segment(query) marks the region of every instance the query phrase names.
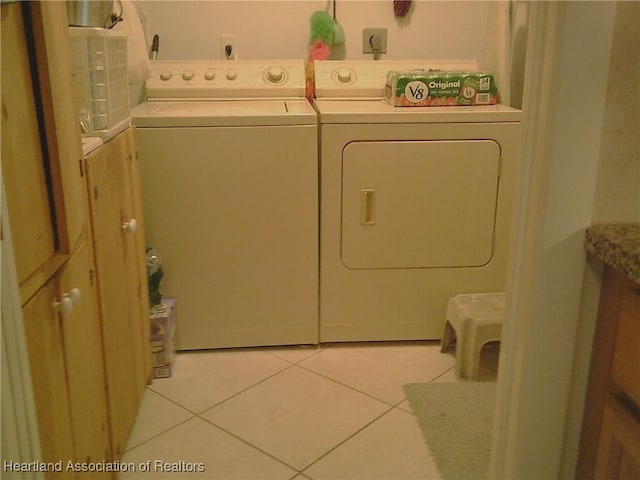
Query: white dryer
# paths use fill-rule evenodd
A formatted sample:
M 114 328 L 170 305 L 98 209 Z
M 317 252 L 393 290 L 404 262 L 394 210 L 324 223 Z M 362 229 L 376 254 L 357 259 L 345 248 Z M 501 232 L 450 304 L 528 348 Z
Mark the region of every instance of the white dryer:
M 238 61 L 153 62 L 153 75 L 146 83 L 147 101 L 132 111 L 142 172 L 142 183 L 147 242 L 158 250 L 163 260 L 162 294 L 177 299 L 177 342 L 180 349 L 317 343 L 318 305 L 318 227 L 317 116 L 305 97 L 304 66 L 302 60 L 280 61 Z
M 315 61 L 316 105 L 320 123 L 321 216 L 320 267 L 320 342 L 381 340 L 435 339 L 442 337 L 446 305 L 451 297 L 464 292 L 490 292 L 504 290 L 506 273 L 521 111 L 506 106 L 422 107 L 393 107 L 383 101 L 386 74 L 389 70 L 428 69 L 476 69 L 475 61 Z

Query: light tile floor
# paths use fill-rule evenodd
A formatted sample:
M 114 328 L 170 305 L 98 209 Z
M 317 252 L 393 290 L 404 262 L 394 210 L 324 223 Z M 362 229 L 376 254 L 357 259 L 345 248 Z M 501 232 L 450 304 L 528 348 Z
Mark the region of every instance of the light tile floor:
M 157 478 L 198 479 L 439 479 L 440 475 L 404 394 L 403 385 L 416 382 L 458 381 L 453 371 L 455 360 L 451 352 L 440 353 L 438 342 L 394 342 L 390 343 L 334 344 L 312 347 L 278 347 L 178 353 L 173 378 L 155 380 L 146 390 L 138 417 L 122 462 L 132 462 L 136 471 L 122 474 L 123 479 Z M 481 380 L 495 380 L 498 348 L 487 346 L 483 355 Z M 164 472 L 169 467 L 183 472 Z M 142 472 L 148 464 L 151 472 Z M 194 467 L 205 471 L 190 472 Z

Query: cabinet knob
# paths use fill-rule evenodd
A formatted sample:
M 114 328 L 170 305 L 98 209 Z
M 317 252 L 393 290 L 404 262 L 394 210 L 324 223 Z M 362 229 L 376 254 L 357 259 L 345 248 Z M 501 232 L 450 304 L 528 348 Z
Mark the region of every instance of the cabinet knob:
M 134 234 L 137 230 L 137 222 L 134 218 L 122 224 L 122 230 L 126 232 L 127 233 Z
M 80 303 L 81 297 L 81 292 L 79 288 L 73 288 L 68 292 L 62 294 L 61 300 L 53 303 L 54 310 L 63 314 L 64 315 L 70 314 L 73 310 L 74 306 Z
M 68 294 L 72 301 L 74 305 L 79 304 L 82 296 L 79 288 L 72 288 Z
M 61 313 L 66 316 L 72 312 L 74 304 L 72 299 L 68 296 L 64 296 L 61 300 L 53 303 L 54 310 Z

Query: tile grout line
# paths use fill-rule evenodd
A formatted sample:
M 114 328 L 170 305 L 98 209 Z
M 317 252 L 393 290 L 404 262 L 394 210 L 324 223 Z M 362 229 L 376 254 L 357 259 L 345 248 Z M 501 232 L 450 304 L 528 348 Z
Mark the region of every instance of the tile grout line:
M 438 379 L 442 377 L 450 371 L 455 369 L 455 365 L 454 365 L 438 375 L 432 379 L 428 382 L 426 383 L 432 383 L 436 381 Z
M 342 386 L 373 399 L 383 403 L 388 406 L 394 406 L 393 404 L 385 400 L 376 397 L 366 392 L 360 390 L 354 387 L 344 383 L 337 380 L 315 371 L 301 365 L 295 365 L 307 372 Z
M 146 389 L 150 390 L 150 391 L 168 401 L 192 414 L 192 415 L 197 417 L 198 413 L 180 404 L 176 401 L 159 392 L 158 392 L 147 386 Z
M 284 357 L 280 356 L 275 353 L 271 352 L 269 347 L 262 347 L 260 351 L 267 353 L 277 358 L 288 362 L 294 365 L 296 365 L 301 362 L 305 361 L 310 358 L 321 353 L 324 349 L 320 347 L 310 346 L 311 347 L 315 347 L 314 349 L 315 351 L 308 356 L 300 360 L 296 361 L 292 361 Z M 275 346 L 274 350 L 278 348 Z
M 398 410 L 403 413 L 415 416 L 414 412 L 408 412 L 398 406 L 406 400 L 408 400 L 406 396 L 386 410 L 366 424 L 330 449 L 323 454 L 311 463 L 298 472 L 311 479 L 306 471 L 307 470 L 314 465 L 344 444 L 375 423 L 394 410 Z M 451 369 L 448 369 L 436 378 L 437 378 Z
M 245 392 L 251 389 L 284 372 L 296 366 L 295 364 L 291 363 L 291 364 L 272 374 L 241 390 L 205 409 L 195 414 L 195 415 L 200 416 L 213 409 L 227 402 Z
M 192 411 L 159 393 L 152 390 L 153 393 L 184 409 L 189 412 L 192 416 L 156 434 L 142 442 L 131 447 L 125 450 L 125 453 L 132 451 L 153 440 L 196 418 L 197 418 L 240 441 L 250 447 L 266 455 L 296 472 L 296 476 L 302 471 L 288 464 L 282 460 L 252 444 L 246 440 L 205 418 L 199 414 Z M 294 366 L 292 363 L 291 365 L 280 371 L 284 371 Z M 200 413 L 204 413 L 210 409 L 208 408 Z M 280 372 L 276 372 L 273 376 Z M 221 402 L 222 404 L 226 399 Z
M 125 453 L 133 450 L 170 431 L 192 419 L 197 417 L 224 431 L 220 426 L 215 425 L 200 415 L 224 403 L 242 393 L 283 372 L 297 365 L 298 362 L 294 362 L 265 351 L 264 349 L 258 349 L 261 351 L 290 364 L 285 367 L 237 392 L 230 396 L 199 412 L 194 411 L 161 393 L 152 388 L 152 384 L 145 386 L 145 390 L 148 390 L 154 394 L 168 401 L 178 407 L 190 413 L 191 417 L 170 427 L 147 439 L 129 448 L 125 449 Z M 305 360 L 319 353 L 318 351 L 300 361 Z M 255 445 L 247 444 L 255 448 Z M 288 465 L 289 468 L 294 468 Z
M 334 451 L 338 448 L 343 445 L 350 440 L 383 417 L 396 408 L 395 406 L 390 406 L 389 408 L 344 439 L 321 455 L 315 460 L 303 468 L 299 473 L 306 475 L 308 475 L 304 472 L 314 465 Z
M 306 360 L 322 352 L 318 349 L 317 351 L 305 358 L 296 362 L 279 356 L 266 350 L 269 350 L 264 347 L 260 348 L 256 348 L 256 351 L 261 351 L 261 352 L 272 356 L 289 364 L 285 367 L 269 375 L 237 392 L 230 396 L 199 412 L 194 412 L 195 415 L 199 416 L 212 409 L 219 406 L 241 394 L 282 373 L 298 365 L 298 363 Z
M 408 398 L 406 396 L 401 400 L 395 404 L 391 402 L 377 397 L 372 394 L 368 393 L 357 388 L 330 377 L 318 372 L 314 371 L 309 368 L 302 365 L 297 364 L 294 366 L 297 366 L 309 373 L 311 373 L 345 387 L 369 397 L 390 406 L 396 406 L 401 403 Z M 455 368 L 455 364 L 454 366 L 448 368 L 442 372 L 438 374 L 430 380 L 425 381 L 424 383 L 431 383 L 433 382 Z
M 172 430 L 178 426 L 196 417 L 206 421 L 201 415 L 210 410 L 218 406 L 240 394 L 256 386 L 274 376 L 295 366 L 295 363 L 287 362 L 291 364 L 282 369 L 247 387 L 203 410 L 199 412 L 194 411 L 161 393 L 154 390 L 149 386 L 146 386 L 145 389 L 148 390 L 191 414 L 189 418 L 159 433 L 132 447 L 125 450 L 125 452 L 132 450 L 158 437 L 159 436 Z
M 210 420 L 206 418 L 200 417 L 198 414 L 196 417 L 225 433 L 267 456 L 289 468 L 296 472 L 296 475 L 303 472 L 299 468 L 295 467 L 276 457 L 272 454 L 251 443 L 247 440 L 228 430 Z
M 184 420 L 179 422 L 176 424 L 149 438 L 144 441 L 129 448 L 125 449 L 125 454 L 134 450 L 159 437 L 196 418 L 198 418 L 197 414 L 193 414 L 192 416 Z
M 133 446 L 124 451 L 126 453 L 132 451 L 157 438 L 171 431 L 184 424 L 197 418 L 205 422 L 215 428 L 229 435 L 237 440 L 269 457 L 296 472 L 293 478 L 302 472 L 300 469 L 288 464 L 282 460 L 256 446 L 246 440 L 205 418 L 204 418 L 197 414 L 193 414 L 192 416 L 170 427 L 140 443 Z
M 154 439 L 163 434 L 168 432 L 194 418 L 198 416 L 197 413 L 179 404 L 175 401 L 156 391 L 152 389 L 147 385 L 144 390 L 148 390 L 154 394 L 168 401 L 178 407 L 186 411 L 192 415 L 188 418 L 172 426 L 134 446 L 125 449 L 125 453 L 134 449 Z M 136 418 L 137 421 L 137 415 Z

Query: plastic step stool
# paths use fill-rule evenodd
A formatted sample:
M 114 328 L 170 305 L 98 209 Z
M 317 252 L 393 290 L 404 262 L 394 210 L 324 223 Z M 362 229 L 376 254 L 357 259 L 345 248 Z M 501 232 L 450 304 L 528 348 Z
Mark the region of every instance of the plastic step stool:
M 504 292 L 490 293 L 460 294 L 450 299 L 447 308 L 445 329 L 441 343 L 441 351 L 445 350 L 451 343 L 454 338 L 456 339 L 456 362 L 455 371 L 457 376 L 464 379 L 473 380 L 478 379 L 480 357 L 482 346 L 488 342 L 501 340 L 501 333 L 504 316 L 504 310 L 505 296 Z

